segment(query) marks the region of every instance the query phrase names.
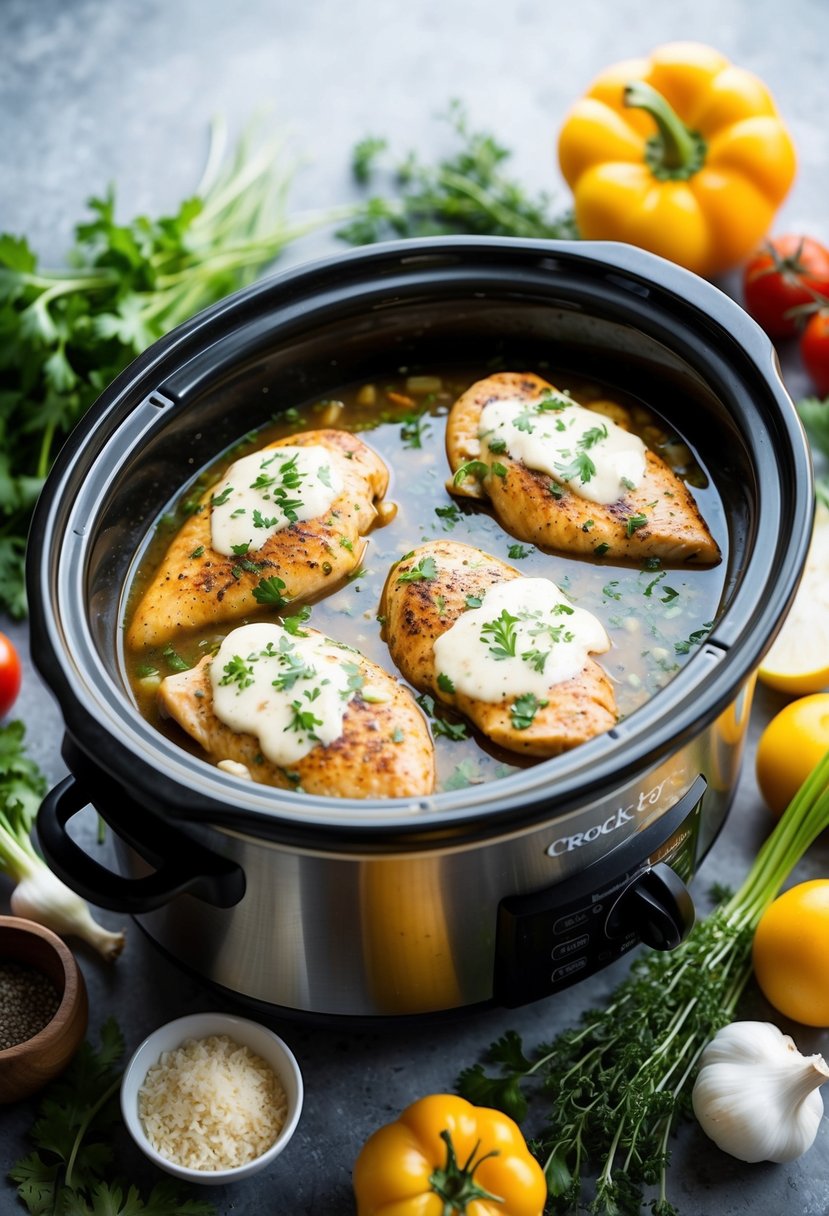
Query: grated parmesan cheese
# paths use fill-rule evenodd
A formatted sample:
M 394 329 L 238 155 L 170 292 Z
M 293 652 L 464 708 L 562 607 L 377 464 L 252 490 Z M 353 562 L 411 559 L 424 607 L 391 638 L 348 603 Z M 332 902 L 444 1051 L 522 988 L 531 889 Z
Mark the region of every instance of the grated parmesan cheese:
M 158 1062 L 149 1069 L 138 1094 L 139 1116 L 150 1144 L 161 1155 L 186 1168 L 209 1171 L 239 1167 L 264 1153 L 274 1142 L 284 1124 L 287 1113 L 287 1100 L 282 1086 L 266 1062 L 225 1035 L 186 1040 L 177 1050 L 163 1052 Z

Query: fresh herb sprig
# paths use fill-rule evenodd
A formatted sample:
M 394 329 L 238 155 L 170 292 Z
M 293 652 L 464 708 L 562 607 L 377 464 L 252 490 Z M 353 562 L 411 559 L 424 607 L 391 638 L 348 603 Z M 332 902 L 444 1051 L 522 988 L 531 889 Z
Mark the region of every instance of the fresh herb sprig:
M 503 168 L 511 153 L 490 133 L 471 130 L 464 107 L 454 100 L 446 117 L 459 147 L 434 163 L 425 162 L 413 152 L 391 166 L 392 198 L 373 193 L 337 235 L 354 246 L 387 239 L 457 234 L 496 235 L 531 238 L 571 238 L 578 235 L 571 212 L 553 214 L 549 195 L 531 196 L 521 184 L 505 175 Z M 388 146 L 387 140 L 372 136 L 360 141 L 352 152 L 352 168 L 357 182 L 375 187 Z
M 121 1079 L 119 1064 L 124 1050 L 123 1036 L 111 1017 L 102 1026 L 97 1051 L 88 1041 L 83 1044 L 63 1075 L 46 1090 L 30 1135 L 36 1150 L 15 1164 L 8 1175 L 17 1185 L 17 1195 L 31 1216 L 157 1216 L 212 1216 L 215 1210 L 212 1204 L 189 1196 L 185 1188 L 171 1178 L 158 1182 L 144 1199 L 134 1185 L 112 1176 L 111 1129 L 119 1120 L 118 1095 Z
M 206 306 L 253 280 L 291 241 L 332 215 L 291 223 L 284 218 L 285 196 L 291 176 L 282 167 L 275 141 L 257 141 L 252 131 L 227 155 L 224 127 L 217 123 L 213 130 L 206 171 L 196 192 L 171 215 L 157 219 L 140 216 L 125 224 L 116 220 L 114 191 L 90 200 L 92 219 L 77 226 L 66 270 L 44 270 L 24 237 L 0 235 L 0 452 L 0 605 L 19 618 L 25 613 L 23 560 L 30 513 L 53 459 L 67 434 L 108 383 L 153 341 Z
M 522 1085 L 529 1080 L 539 1081 L 550 1100 L 547 1124 L 534 1145 L 547 1177 L 552 1211 L 564 1213 L 579 1207 L 584 1186 L 592 1175 L 596 1182 L 588 1211 L 595 1216 L 640 1216 L 645 1186 L 657 1186 L 657 1196 L 649 1203 L 654 1216 L 677 1216 L 667 1194 L 670 1137 L 678 1119 L 690 1113 L 690 1095 L 700 1054 L 718 1028 L 731 1020 L 751 972 L 751 947 L 756 924 L 812 843 L 829 827 L 829 752 L 806 781 L 761 848 L 742 886 L 721 906 L 696 925 L 680 948 L 670 953 L 652 952 L 640 957 L 604 1007 L 585 1013 L 580 1026 L 527 1053 L 517 1033 L 509 1032 L 490 1047 L 486 1057 L 498 1070 L 488 1074 L 480 1063 L 462 1072 L 457 1089 L 473 1103 L 500 1108 L 522 1123 L 529 1109 Z

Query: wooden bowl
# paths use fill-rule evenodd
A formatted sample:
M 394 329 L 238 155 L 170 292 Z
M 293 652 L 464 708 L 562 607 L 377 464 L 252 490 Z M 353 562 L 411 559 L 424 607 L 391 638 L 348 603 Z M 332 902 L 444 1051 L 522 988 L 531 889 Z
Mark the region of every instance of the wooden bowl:
M 0 1103 L 9 1103 L 33 1094 L 64 1070 L 84 1038 L 88 1020 L 88 1001 L 85 982 L 72 953 L 60 938 L 50 930 L 31 921 L 12 916 L 0 916 L 0 962 L 14 962 L 37 969 L 51 981 L 61 999 L 53 1017 L 44 1028 L 28 1040 L 0 1051 Z

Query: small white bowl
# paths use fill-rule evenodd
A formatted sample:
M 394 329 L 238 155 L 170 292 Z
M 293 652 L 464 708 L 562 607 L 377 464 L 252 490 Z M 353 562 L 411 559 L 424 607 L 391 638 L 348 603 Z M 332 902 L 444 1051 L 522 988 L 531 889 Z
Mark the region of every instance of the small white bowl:
M 177 1177 L 193 1183 L 209 1185 L 222 1185 L 245 1178 L 267 1167 L 284 1149 L 294 1133 L 300 1117 L 303 1101 L 303 1081 L 297 1061 L 285 1042 L 274 1033 L 256 1022 L 222 1012 L 209 1012 L 182 1017 L 159 1027 L 142 1042 L 129 1061 L 122 1080 L 120 1098 L 123 1119 L 133 1139 L 146 1156 L 160 1168 Z M 184 1167 L 164 1156 L 152 1147 L 143 1128 L 138 1112 L 138 1092 L 151 1066 L 157 1063 L 163 1052 L 176 1049 L 189 1039 L 200 1039 L 215 1035 L 226 1035 L 264 1060 L 272 1069 L 285 1091 L 288 1106 L 285 1123 L 273 1144 L 260 1156 L 238 1167 L 215 1170 L 203 1170 Z

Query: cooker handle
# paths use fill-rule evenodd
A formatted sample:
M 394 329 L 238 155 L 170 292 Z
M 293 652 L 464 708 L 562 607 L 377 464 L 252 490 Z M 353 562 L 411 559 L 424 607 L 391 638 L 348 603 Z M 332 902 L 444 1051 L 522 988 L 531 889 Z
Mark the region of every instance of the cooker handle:
M 142 823 L 142 840 L 127 842 L 158 868 L 151 874 L 133 879 L 114 873 L 89 856 L 66 832 L 66 823 L 92 801 L 71 774 L 47 794 L 37 814 L 37 834 L 44 855 L 52 871 L 73 890 L 93 905 L 128 914 L 144 913 L 160 908 L 185 891 L 219 908 L 231 907 L 241 900 L 245 889 L 244 873 L 238 865 L 222 858 L 187 836 L 135 807 L 136 821 Z

